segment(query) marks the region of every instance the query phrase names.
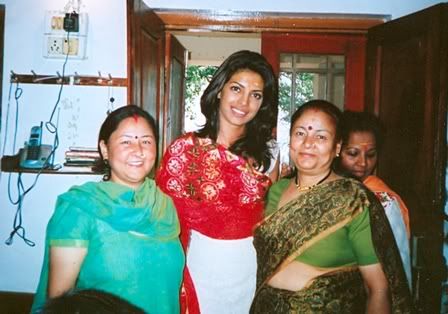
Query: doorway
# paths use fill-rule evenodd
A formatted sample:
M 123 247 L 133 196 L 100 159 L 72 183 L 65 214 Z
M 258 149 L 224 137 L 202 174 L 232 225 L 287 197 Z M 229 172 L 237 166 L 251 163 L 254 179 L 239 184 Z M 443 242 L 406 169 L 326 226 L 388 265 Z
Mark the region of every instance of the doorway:
M 219 65 L 231 54 L 239 50 L 249 50 L 259 52 L 261 51 L 261 38 L 260 34 L 252 33 L 212 32 L 193 32 L 180 31 L 172 33 L 186 50 L 188 55 L 186 59 L 185 92 L 184 128 L 183 132 L 189 132 L 198 130 L 205 122 L 200 110 L 200 98 L 204 89 L 207 87 L 209 80 Z
M 211 73 L 207 67 L 215 67 L 220 65 L 225 58 L 235 51 L 246 49 L 261 53 L 267 57 L 279 78 L 279 112 L 275 137 L 279 145 L 281 163 L 289 164 L 289 148 L 288 150 L 290 119 L 292 113 L 302 104 L 311 99 L 325 99 L 334 103 L 342 110 L 347 108 L 363 110 L 363 80 L 358 79 L 364 74 L 365 36 L 357 34 L 308 34 L 296 33 L 292 34 L 232 32 L 198 32 L 174 31 L 170 33 L 176 37 L 188 52 L 186 82 L 184 131 L 193 131 L 198 129 L 204 122 L 200 111 L 199 100 L 203 90 L 207 85 L 206 75 Z M 200 81 L 203 85 L 199 88 L 188 84 L 198 84 L 199 77 L 188 77 L 189 74 L 194 75 L 204 75 Z M 349 86 L 347 92 L 344 86 Z M 350 74 L 346 76 L 346 69 Z M 193 92 L 197 93 L 192 97 Z

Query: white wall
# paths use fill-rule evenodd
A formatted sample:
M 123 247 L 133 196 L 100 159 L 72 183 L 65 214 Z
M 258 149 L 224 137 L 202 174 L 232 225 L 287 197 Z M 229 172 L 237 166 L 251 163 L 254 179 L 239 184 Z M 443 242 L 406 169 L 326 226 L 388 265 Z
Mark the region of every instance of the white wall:
M 57 195 L 65 191 L 73 184 L 79 184 L 87 180 L 97 180 L 101 177 L 82 175 L 41 175 L 36 186 L 25 198 L 23 205 L 23 224 L 28 238 L 36 243 L 36 247 L 29 247 L 17 236 L 10 247 L 4 244 L 11 231 L 16 207 L 9 202 L 7 189 L 10 173 L 1 173 L 0 182 L 0 291 L 18 291 L 35 292 L 43 255 L 43 247 L 46 224 L 53 210 Z M 3 0 L 6 8 L 2 111 L 1 151 L 3 151 L 8 95 L 10 85 L 9 78 L 10 71 L 20 74 L 31 74 L 31 69 L 39 75 L 55 75 L 57 70 L 62 73 L 63 59 L 47 59 L 43 57 L 44 27 L 45 10 L 62 10 L 68 1 L 54 0 L 31 1 L 27 0 Z M 89 23 L 87 45 L 87 60 L 68 60 L 65 74 L 72 74 L 76 71 L 80 75 L 98 75 L 99 70 L 104 76 L 110 73 L 112 77 L 126 77 L 126 0 L 84 0 L 80 11 L 88 14 Z M 126 88 L 117 88 L 77 86 L 64 86 L 60 103 L 59 135 L 60 143 L 56 156 L 56 161 L 62 162 L 65 150 L 71 145 L 96 146 L 97 131 L 106 114 L 109 96 L 113 93 L 116 107 L 126 104 Z M 15 112 L 15 102 L 13 96 L 10 105 L 9 133 L 5 155 L 13 155 L 28 137 L 31 126 L 47 121 L 56 102 L 59 86 L 55 85 L 19 84 L 23 91 L 19 101 L 19 124 L 16 150 L 12 150 L 12 140 Z M 13 199 L 17 198 L 16 188 L 17 174 L 10 174 Z M 26 174 L 22 176 L 26 187 L 30 186 L 36 175 Z M 54 141 L 48 131 L 44 131 L 43 143 L 50 144 Z
M 361 14 L 370 14 L 391 15 L 393 19 L 414 12 L 443 1 L 423 0 L 379 0 L 375 1 L 369 0 L 346 0 L 342 1 L 326 0 L 301 1 L 293 0 L 259 1 L 221 0 L 197 0 L 193 1 L 189 0 L 144 0 L 151 8 L 162 8 L 199 9 L 222 10 L 245 11 L 260 11 L 283 12 L 318 13 L 338 13 Z
M 16 207 L 8 202 L 8 183 L 9 173 L 2 173 L 0 179 L 0 291 L 12 291 L 35 292 L 42 260 L 45 228 L 54 206 L 57 195 L 65 191 L 73 184 L 79 184 L 87 180 L 98 180 L 98 176 L 44 175 L 40 177 L 36 187 L 26 196 L 23 206 L 23 225 L 26 229 L 26 236 L 36 243 L 36 247 L 28 247 L 20 238 L 15 238 L 12 247 L 3 244 L 11 230 Z M 9 86 L 9 75 L 11 70 L 19 74 L 29 74 L 32 69 L 38 74 L 54 74 L 62 71 L 63 60 L 54 60 L 42 58 L 42 53 L 44 26 L 44 14 L 46 10 L 61 10 L 68 1 L 54 0 L 0 0 L 6 7 L 2 111 L 1 148 L 3 152 Z M 81 10 L 89 15 L 89 23 L 86 60 L 69 60 L 66 70 L 67 75 L 77 72 L 81 75 L 96 75 L 100 70 L 103 75 L 109 73 L 114 77 L 126 77 L 126 0 L 83 0 Z M 437 2 L 434 1 L 398 0 L 366 1 L 298 1 L 294 0 L 262 1 L 209 0 L 183 1 L 179 0 L 163 1 L 146 1 L 150 7 L 168 8 L 275 11 L 380 14 L 389 14 L 396 17 L 418 10 Z M 99 125 L 104 118 L 110 93 L 107 87 L 85 87 L 65 86 L 62 94 L 59 127 L 61 141 L 56 160 L 61 162 L 65 150 L 71 145 L 95 146 Z M 57 98 L 58 86 L 54 85 L 20 84 L 24 92 L 19 100 L 20 117 L 16 143 L 21 146 L 28 137 L 31 126 L 48 120 Z M 16 154 L 17 150 L 12 149 L 11 142 L 15 108 L 15 101 L 10 101 L 9 138 L 6 147 L 6 155 Z M 126 104 L 126 88 L 114 88 L 113 93 L 116 100 L 116 106 Z M 26 174 L 24 178 L 25 186 L 29 186 L 36 175 Z M 11 174 L 11 187 L 14 192 L 17 174 Z M 52 138 L 45 132 L 44 143 L 52 143 Z

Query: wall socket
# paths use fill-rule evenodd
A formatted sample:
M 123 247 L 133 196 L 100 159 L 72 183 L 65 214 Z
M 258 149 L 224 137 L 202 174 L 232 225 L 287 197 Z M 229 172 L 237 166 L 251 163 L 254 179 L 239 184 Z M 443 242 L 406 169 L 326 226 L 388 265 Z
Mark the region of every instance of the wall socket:
M 64 39 L 63 44 L 63 50 L 62 50 L 64 55 L 67 55 L 67 52 L 69 56 L 76 56 L 78 55 L 79 47 L 79 39 L 77 38 L 70 38 L 68 43 L 67 39 Z
M 78 31 L 70 32 L 70 43 L 67 42 L 67 33 L 64 29 L 64 19 L 68 13 L 59 11 L 45 11 L 45 27 L 42 45 L 42 53 L 44 58 L 53 59 L 62 59 L 66 57 L 68 52 L 68 59 L 76 59 L 83 60 L 87 58 L 86 54 L 88 22 L 88 17 L 87 13 L 80 13 L 77 15 L 78 27 Z
M 47 36 L 47 42 L 46 57 L 64 57 L 68 54 L 70 56 L 77 56 L 79 52 L 79 38 L 70 38 L 69 40 L 70 42 L 67 41 L 67 38 L 63 37 L 55 36 Z

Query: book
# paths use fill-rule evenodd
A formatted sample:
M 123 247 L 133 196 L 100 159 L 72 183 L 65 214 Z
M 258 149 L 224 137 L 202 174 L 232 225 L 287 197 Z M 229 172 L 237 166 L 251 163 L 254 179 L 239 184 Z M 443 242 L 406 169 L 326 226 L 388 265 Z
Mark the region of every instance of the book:
M 94 162 L 90 161 L 67 161 L 62 164 L 65 166 L 76 167 L 81 166 L 85 166 L 92 167 L 96 164 Z
M 100 155 L 98 151 L 66 151 L 65 153 L 65 157 L 68 158 L 76 158 L 80 157 L 89 158 L 100 158 Z
M 98 151 L 97 147 L 92 147 L 76 146 L 70 146 L 69 149 L 69 151 L 88 151 L 93 152 Z

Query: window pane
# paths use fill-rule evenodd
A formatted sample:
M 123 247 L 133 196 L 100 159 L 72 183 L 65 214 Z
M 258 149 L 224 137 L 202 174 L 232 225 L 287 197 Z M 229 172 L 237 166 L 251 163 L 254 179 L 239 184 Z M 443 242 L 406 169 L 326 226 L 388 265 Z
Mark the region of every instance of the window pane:
M 288 163 L 290 158 L 282 159 L 286 156 L 287 157 L 289 153 L 289 149 L 288 145 L 289 141 L 289 124 L 291 117 L 290 115 L 292 111 L 291 108 L 292 99 L 291 101 L 292 91 L 292 72 L 280 72 L 279 77 L 279 107 L 277 125 L 277 140 L 280 150 L 281 161 Z
M 312 99 L 321 98 L 325 99 L 326 87 L 326 76 L 315 73 L 308 73 L 300 73 L 294 78 L 296 79 L 295 90 L 296 96 L 294 110 L 300 106 L 307 101 Z
M 334 75 L 333 78 L 333 85 L 331 99 L 333 99 L 333 103 L 339 107 L 341 109 L 343 109 L 344 100 L 345 92 L 345 77 L 342 73 L 342 75 Z
M 339 55 L 296 54 L 280 54 L 280 61 L 279 92 L 279 112 L 277 128 L 277 140 L 280 146 L 281 162 L 289 163 L 289 138 L 290 118 L 293 112 L 300 106 L 307 101 L 313 99 L 324 99 L 332 102 L 342 110 L 345 102 L 345 55 Z
M 328 57 L 329 59 L 329 67 L 334 69 L 336 70 L 340 70 L 342 74 L 343 73 L 345 72 L 345 57 L 341 55 L 333 55 Z
M 317 69 L 321 69 L 326 70 L 327 66 L 327 56 L 323 55 L 303 55 L 295 54 L 295 68 L 300 70 L 301 69 L 307 70 Z
M 290 69 L 294 66 L 292 64 L 293 56 L 294 55 L 289 54 L 281 54 L 280 57 L 280 66 L 281 70 L 283 68 Z

